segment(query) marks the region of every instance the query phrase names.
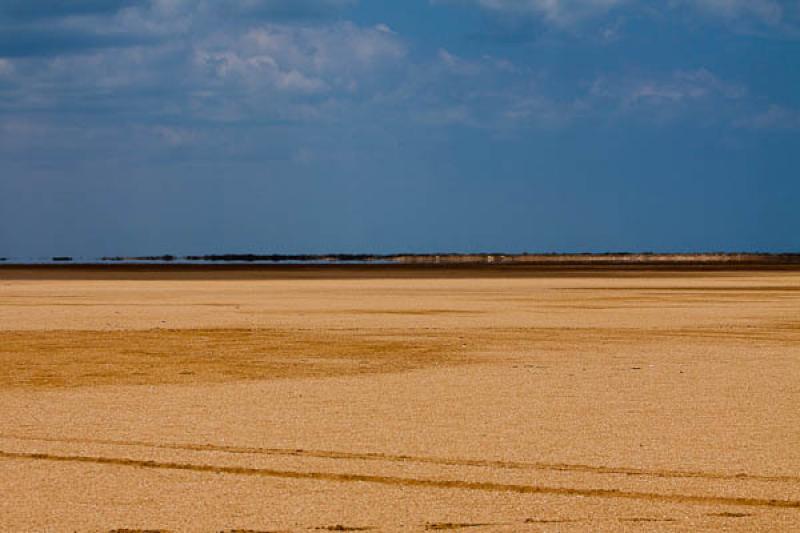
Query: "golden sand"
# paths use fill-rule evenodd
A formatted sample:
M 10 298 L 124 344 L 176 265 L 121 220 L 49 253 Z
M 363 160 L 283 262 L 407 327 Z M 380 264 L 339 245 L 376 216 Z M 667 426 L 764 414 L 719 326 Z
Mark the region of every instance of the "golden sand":
M 457 269 L 166 269 L 1 269 L 0 283 L 0 531 L 94 531 L 131 530 L 205 531 L 402 530 L 549 531 L 686 530 L 787 531 L 800 530 L 800 271 L 772 271 Z

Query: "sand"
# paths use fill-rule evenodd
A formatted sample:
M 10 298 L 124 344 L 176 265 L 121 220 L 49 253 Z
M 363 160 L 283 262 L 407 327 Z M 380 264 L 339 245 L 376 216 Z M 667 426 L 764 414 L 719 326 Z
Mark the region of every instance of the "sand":
M 665 530 L 792 531 L 800 526 L 800 270 L 416 268 L 390 270 L 378 268 L 189 268 L 0 268 L 0 531 L 290 531 L 361 530 L 578 531 Z

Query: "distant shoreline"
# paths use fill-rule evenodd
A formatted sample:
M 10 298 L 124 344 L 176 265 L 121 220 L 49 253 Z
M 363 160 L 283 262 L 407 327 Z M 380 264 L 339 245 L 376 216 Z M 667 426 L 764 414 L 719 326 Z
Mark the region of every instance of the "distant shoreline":
M 611 265 L 779 265 L 800 265 L 800 253 L 622 253 L 517 254 L 491 253 L 462 254 L 458 253 L 426 254 L 215 254 L 178 256 L 174 255 L 88 258 L 63 256 L 55 256 L 50 258 L 24 259 L 0 257 L 1 266 L 68 265 L 214 265 L 236 264 L 245 265 L 344 265 L 348 264 L 363 265 L 379 264 L 388 265 L 566 265 L 570 266 Z
M 224 260 L 212 261 L 206 260 L 188 261 L 176 259 L 170 261 L 142 260 L 95 261 L 63 260 L 56 262 L 22 263 L 11 260 L 0 263 L 0 280 L 37 280 L 42 279 L 65 280 L 232 280 L 351 279 L 412 278 L 425 279 L 564 277 L 622 277 L 702 275 L 706 273 L 761 271 L 800 272 L 800 254 L 627 254 L 511 255 L 495 254 L 457 255 L 440 255 L 368 256 L 381 259 L 358 261 L 319 259 L 306 261 L 288 260 L 271 262 Z

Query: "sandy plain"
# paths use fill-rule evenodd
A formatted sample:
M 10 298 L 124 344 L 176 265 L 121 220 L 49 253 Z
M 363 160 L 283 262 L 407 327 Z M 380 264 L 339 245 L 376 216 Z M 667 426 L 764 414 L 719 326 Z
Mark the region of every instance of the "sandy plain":
M 800 270 L 453 268 L 171 268 L 0 268 L 0 531 L 323 531 L 327 530 L 610 531 L 797 531 L 800 521 Z

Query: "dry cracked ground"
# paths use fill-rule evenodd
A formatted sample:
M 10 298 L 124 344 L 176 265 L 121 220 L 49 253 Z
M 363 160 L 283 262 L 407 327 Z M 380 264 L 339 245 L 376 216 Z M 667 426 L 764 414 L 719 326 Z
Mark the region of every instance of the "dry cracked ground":
M 800 531 L 800 271 L 722 271 L 410 269 L 406 272 L 336 268 L 223 270 L 168 268 L 160 270 L 0 269 L 0 531 L 364 531 L 368 530 L 569 531 Z

